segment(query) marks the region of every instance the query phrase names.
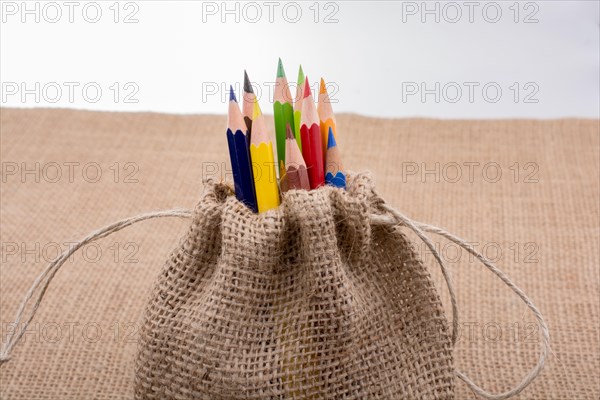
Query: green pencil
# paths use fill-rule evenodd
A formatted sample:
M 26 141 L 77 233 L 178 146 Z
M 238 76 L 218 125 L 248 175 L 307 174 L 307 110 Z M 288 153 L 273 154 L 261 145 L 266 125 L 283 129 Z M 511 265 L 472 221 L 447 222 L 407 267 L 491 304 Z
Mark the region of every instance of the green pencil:
M 285 162 L 286 136 L 286 125 L 289 124 L 294 128 L 294 112 L 292 103 L 293 99 L 292 99 L 285 73 L 281 59 L 279 59 L 278 64 L 277 74 L 274 97 L 274 106 L 273 104 L 277 147 L 278 165 Z
M 305 78 L 303 70 L 300 64 L 298 75 L 297 85 L 294 106 L 294 131 L 297 142 L 300 149 L 302 152 L 302 146 L 300 132 L 300 128 L 301 114 L 303 98 L 303 90 L 305 82 Z

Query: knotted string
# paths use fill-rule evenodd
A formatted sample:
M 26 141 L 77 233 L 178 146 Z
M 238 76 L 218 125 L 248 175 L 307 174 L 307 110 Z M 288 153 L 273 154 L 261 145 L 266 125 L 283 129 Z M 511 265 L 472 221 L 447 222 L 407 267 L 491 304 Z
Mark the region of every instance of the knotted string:
M 532 312 L 536 318 L 541 330 L 543 339 L 541 352 L 537 364 L 521 382 L 511 390 L 498 394 L 489 393 L 476 384 L 463 372 L 456 370 L 455 374 L 469 386 L 476 394 L 487 399 L 496 400 L 506 399 L 518 394 L 528 386 L 540 373 L 544 365 L 549 349 L 549 334 L 547 325 L 540 312 L 528 296 L 507 277 L 502 271 L 465 241 L 440 228 L 415 221 L 405 216 L 393 208 L 383 204 L 382 208 L 390 214 L 373 214 L 369 216 L 373 224 L 394 226 L 401 225 L 410 229 L 428 246 L 440 267 L 450 295 L 453 315 L 452 322 L 452 343 L 456 345 L 458 328 L 458 306 L 450 272 L 443 261 L 441 256 L 425 232 L 437 234 L 458 245 L 473 255 L 485 266 L 505 283 L 513 292 L 517 294 Z M 36 313 L 50 283 L 55 275 L 64 263 L 75 251 L 89 243 L 105 237 L 126 227 L 142 221 L 156 218 L 169 217 L 190 218 L 193 213 L 189 210 L 172 209 L 143 214 L 125 219 L 92 232 L 60 255 L 57 259 L 48 264 L 44 270 L 36 279 L 26 294 L 16 314 L 14 325 L 17 328 L 8 335 L 8 339 L 0 352 L 0 366 L 7 362 L 10 358 L 15 345 L 19 342 Z M 37 295 L 25 320 L 24 315 L 27 307 L 37 291 Z

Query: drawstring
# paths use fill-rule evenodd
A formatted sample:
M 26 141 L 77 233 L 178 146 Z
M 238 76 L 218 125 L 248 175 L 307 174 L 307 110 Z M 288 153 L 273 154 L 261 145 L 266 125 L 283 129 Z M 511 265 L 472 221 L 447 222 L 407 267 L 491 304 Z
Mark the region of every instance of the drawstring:
M 460 246 L 474 256 L 485 266 L 505 283 L 513 292 L 517 294 L 533 313 L 541 329 L 543 339 L 541 352 L 537 364 L 517 386 L 506 392 L 499 394 L 493 394 L 486 391 L 473 382 L 466 374 L 457 370 L 456 375 L 468 385 L 475 393 L 484 398 L 492 400 L 506 399 L 520 393 L 538 376 L 542 369 L 549 351 L 549 334 L 547 325 L 541 313 L 526 294 L 518 287 L 499 269 L 465 241 L 440 228 L 412 220 L 385 204 L 381 207 L 391 215 L 370 214 L 372 224 L 396 226 L 403 225 L 412 230 L 429 248 L 440 266 L 450 294 L 453 315 L 452 322 L 452 343 L 456 345 L 458 328 L 458 306 L 450 272 L 444 263 L 441 256 L 426 233 L 435 233 Z M 104 227 L 91 233 L 64 252 L 56 260 L 52 261 L 36 279 L 23 300 L 16 314 L 14 324 L 17 329 L 11 332 L 6 343 L 0 352 L 0 366 L 10 359 L 12 351 L 23 335 L 36 312 L 52 279 L 64 263 L 75 251 L 89 243 L 105 237 L 126 227 L 145 220 L 166 217 L 190 218 L 193 213 L 189 210 L 173 210 L 158 211 L 131 217 Z M 35 300 L 27 317 L 23 319 L 26 308 L 37 292 Z
M 175 210 L 157 211 L 128 218 L 114 223 L 92 232 L 60 255 L 59 257 L 47 265 L 43 272 L 38 276 L 31 287 L 26 294 L 16 314 L 14 323 L 15 329 L 8 336 L 8 340 L 0 352 L 0 366 L 10 359 L 13 348 L 19 341 L 25 332 L 28 326 L 35 315 L 49 285 L 55 275 L 64 263 L 75 251 L 89 243 L 105 237 L 126 227 L 145 220 L 164 217 L 176 217 L 187 218 L 191 217 L 191 211 L 187 210 Z M 21 323 L 25 309 L 38 289 L 39 290 L 34 303 L 27 318 Z
M 493 273 L 522 300 L 534 315 L 542 333 L 542 343 L 540 355 L 537 364 L 522 380 L 517 386 L 503 393 L 497 394 L 490 393 L 476 384 L 463 372 L 456 370 L 455 374 L 468 385 L 470 389 L 481 397 L 491 400 L 501 400 L 510 398 L 520 393 L 539 375 L 544 366 L 550 347 L 550 340 L 548 327 L 541 313 L 528 296 L 517 286 L 513 283 L 511 279 L 480 253 L 471 245 L 462 239 L 440 228 L 412 220 L 391 207 L 384 204 L 383 209 L 391 214 L 393 218 L 385 215 L 371 215 L 372 223 L 386 225 L 403 225 L 409 228 L 429 247 L 438 263 L 447 284 L 451 299 L 453 314 L 452 327 L 453 325 L 452 343 L 456 345 L 458 324 L 457 303 L 450 273 L 438 252 L 425 232 L 437 234 L 458 245 L 474 256 Z

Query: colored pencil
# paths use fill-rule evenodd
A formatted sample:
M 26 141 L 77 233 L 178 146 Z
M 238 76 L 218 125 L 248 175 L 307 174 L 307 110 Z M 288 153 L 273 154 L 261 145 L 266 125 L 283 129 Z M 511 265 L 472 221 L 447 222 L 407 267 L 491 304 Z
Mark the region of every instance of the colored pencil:
M 256 199 L 252 169 L 252 164 L 250 158 L 249 145 L 246 134 L 247 127 L 244 121 L 233 89 L 230 85 L 229 112 L 227 134 L 227 138 L 234 180 L 234 184 L 236 197 L 253 211 L 257 213 L 257 208 Z
M 302 152 L 302 145 L 300 132 L 301 114 L 302 110 L 303 94 L 303 90 L 305 79 L 304 73 L 301 64 L 299 67 L 297 82 L 296 93 L 294 101 L 294 121 L 295 125 L 294 130 L 299 147 Z
M 274 117 L 276 134 L 277 154 L 279 164 L 283 161 L 285 164 L 286 136 L 286 125 L 289 124 L 294 128 L 294 112 L 292 102 L 293 101 L 281 59 L 279 57 L 275 88 L 273 110 L 274 108 Z
M 308 76 L 305 81 L 304 92 L 304 97 L 302 105 L 301 122 L 300 130 L 302 143 L 302 154 L 307 167 L 310 184 L 310 189 L 316 189 L 324 184 L 324 159 L 323 155 L 319 121 L 313 97 L 310 88 Z
M 279 206 L 279 191 L 277 182 L 276 167 L 273 154 L 273 147 L 268 135 L 263 115 L 260 108 L 257 100 L 254 104 L 254 111 L 252 119 L 253 129 L 253 133 L 251 137 L 250 152 L 253 165 L 253 170 L 256 196 L 259 214 Z
M 257 101 L 250 81 L 246 71 L 244 71 L 244 77 L 243 100 L 243 105 L 242 109 L 244 120 L 246 124 L 248 130 L 249 142 L 251 138 L 252 128 L 252 124 L 254 108 L 254 103 Z
M 328 146 L 326 156 L 326 172 L 325 179 L 327 184 L 333 186 L 346 189 L 346 177 L 334 134 L 331 126 L 328 132 Z
M 281 161 L 280 160 L 279 169 L 279 176 L 280 178 L 279 183 L 280 193 L 283 193 L 289 190 L 289 185 L 288 187 L 286 172 L 285 168 L 285 164 Z
M 285 180 L 284 184 L 282 184 L 283 190 L 299 189 L 310 190 L 310 186 L 308 174 L 305 162 L 298 146 L 290 124 L 287 124 L 286 129 L 286 155 Z
M 327 148 L 327 141 L 330 128 L 332 128 L 334 135 L 337 141 L 336 121 L 332 110 L 331 101 L 326 88 L 325 81 L 321 77 L 318 101 L 318 108 L 317 108 L 320 121 L 320 128 L 323 150 L 323 154 L 326 154 Z

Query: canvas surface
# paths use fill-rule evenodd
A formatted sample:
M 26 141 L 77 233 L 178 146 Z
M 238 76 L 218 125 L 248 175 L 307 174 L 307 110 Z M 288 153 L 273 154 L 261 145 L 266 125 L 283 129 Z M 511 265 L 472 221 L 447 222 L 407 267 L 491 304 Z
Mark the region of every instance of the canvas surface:
M 345 164 L 354 171 L 371 170 L 379 193 L 387 202 L 412 218 L 442 227 L 468 240 L 492 259 L 530 296 L 545 315 L 551 329 L 552 353 L 542 374 L 519 398 L 528 399 L 594 399 L 600 397 L 599 300 L 599 130 L 598 121 L 574 120 L 538 121 L 481 121 L 391 120 L 344 115 L 338 116 L 338 141 Z M 202 178 L 211 175 L 217 179 L 228 163 L 223 117 L 103 113 L 66 110 L 0 110 L 2 176 L 1 217 L 0 318 L 3 342 L 24 293 L 49 260 L 91 231 L 111 222 L 150 210 L 194 207 L 203 192 Z M 22 343 L 17 346 L 11 361 L 0 368 L 0 397 L 8 399 L 56 398 L 67 399 L 90 398 L 109 399 L 133 397 L 135 355 L 143 312 L 163 264 L 190 226 L 186 219 L 146 221 L 87 246 L 60 269 Z M 517 298 L 467 254 L 438 238 L 434 241 L 451 266 L 461 308 L 461 335 L 454 356 L 455 365 L 492 392 L 513 387 L 537 360 L 539 339 L 534 320 Z M 442 278 L 429 251 L 412 235 L 408 235 L 430 272 L 445 305 L 449 304 Z M 458 399 L 475 398 L 459 380 L 454 387 Z

